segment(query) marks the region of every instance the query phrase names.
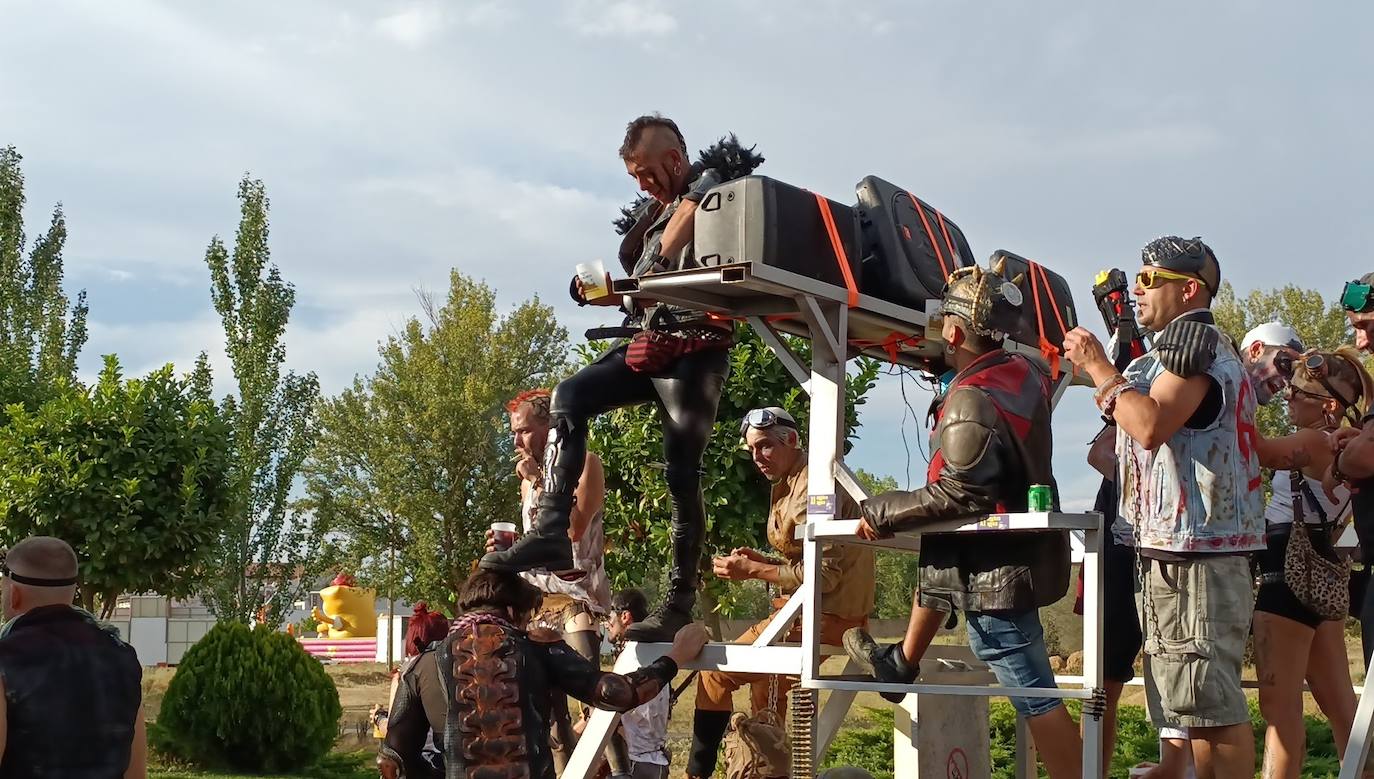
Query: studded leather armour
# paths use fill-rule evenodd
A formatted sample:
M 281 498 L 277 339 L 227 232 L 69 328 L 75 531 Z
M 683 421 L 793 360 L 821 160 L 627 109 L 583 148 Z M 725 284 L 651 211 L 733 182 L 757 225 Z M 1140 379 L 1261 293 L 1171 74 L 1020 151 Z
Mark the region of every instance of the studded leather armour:
M 863 513 L 875 530 L 892 532 L 914 528 L 929 522 L 987 514 L 1026 511 L 1029 486 L 1036 484 L 1053 485 L 1050 384 L 1043 370 L 1027 358 L 998 349 L 980 357 L 956 376 L 939 409 L 926 487 L 913 491 L 891 491 L 863 502 Z M 983 534 L 933 534 L 922 539 L 920 592 L 925 605 L 937 606 L 944 602 L 966 611 L 1025 609 L 1051 605 L 1067 591 L 1071 556 L 1066 532 L 1000 532 Z
M 555 769 L 548 741 L 550 712 L 553 696 L 568 695 L 599 708 L 625 712 L 653 699 L 675 676 L 678 666 L 666 657 L 628 675 L 606 673 L 561 641 L 541 642 L 497 617 L 480 614 L 457 622 L 439 649 L 438 660 L 448 704 L 444 741 L 447 779 L 555 779 Z

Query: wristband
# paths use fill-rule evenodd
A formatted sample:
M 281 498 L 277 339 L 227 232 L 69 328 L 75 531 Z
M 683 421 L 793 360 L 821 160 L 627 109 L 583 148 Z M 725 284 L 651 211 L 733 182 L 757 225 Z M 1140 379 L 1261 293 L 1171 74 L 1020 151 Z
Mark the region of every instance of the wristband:
M 1125 378 L 1120 373 L 1114 374 L 1095 389 L 1094 396 L 1095 402 L 1104 413 L 1110 415 L 1108 408 L 1108 401 L 1114 402 L 1122 387 L 1128 386 Z
M 1119 399 L 1125 392 L 1134 389 L 1128 384 L 1123 384 L 1113 390 L 1111 394 L 1106 398 L 1103 410 L 1106 415 L 1111 416 L 1114 420 L 1114 413 L 1115 407 Z
M 1126 391 L 1133 387 L 1118 373 L 1100 386 L 1095 393 L 1095 402 L 1106 417 L 1112 417 L 1115 406 L 1120 396 Z
M 1339 465 L 1341 456 L 1345 450 L 1340 450 L 1333 459 L 1331 467 L 1331 472 L 1334 479 L 1338 482 L 1345 483 L 1349 483 L 1350 479 L 1346 475 L 1342 473 Z

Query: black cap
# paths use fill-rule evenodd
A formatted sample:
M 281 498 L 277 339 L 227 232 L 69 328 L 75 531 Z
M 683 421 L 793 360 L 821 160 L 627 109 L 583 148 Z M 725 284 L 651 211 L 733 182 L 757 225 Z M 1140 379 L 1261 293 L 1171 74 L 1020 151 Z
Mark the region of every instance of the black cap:
M 1176 236 L 1163 236 L 1152 241 L 1142 249 L 1142 260 L 1143 264 L 1190 275 L 1198 279 L 1212 296 L 1216 295 L 1221 282 L 1221 274 L 1218 260 L 1212 250 L 1198 237 L 1187 239 Z

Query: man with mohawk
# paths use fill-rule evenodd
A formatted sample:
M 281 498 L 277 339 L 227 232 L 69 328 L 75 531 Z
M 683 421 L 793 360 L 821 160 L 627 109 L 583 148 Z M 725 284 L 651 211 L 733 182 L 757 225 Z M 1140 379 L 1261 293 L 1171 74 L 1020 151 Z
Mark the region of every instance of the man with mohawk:
M 1030 485 L 1052 485 L 1051 382 L 1043 369 L 1028 358 L 1003 350 L 1003 339 L 1018 321 L 1022 299 L 1017 286 L 1003 277 L 1001 267 L 987 272 L 975 266 L 957 270 L 949 278 L 940 308 L 947 366 L 956 374 L 938 404 L 927 486 L 914 491 L 891 491 L 863 501 L 859 536 L 873 540 L 932 522 L 982 514 L 1026 511 Z M 1055 688 L 1037 609 L 1058 601 L 1067 590 L 1071 564 L 1066 532 L 1001 532 L 990 534 L 935 534 L 922 539 L 920 587 L 905 642 L 881 647 L 857 627 L 844 635 L 847 652 L 881 681 L 914 681 L 920 657 L 947 611 L 964 610 L 971 649 L 993 669 L 1001 685 L 1019 688 Z M 1057 697 L 1012 697 L 1012 705 L 1028 722 L 1035 742 L 1052 779 L 1081 776 L 1081 740 L 1075 723 Z
M 589 424 L 594 417 L 617 407 L 656 403 L 663 429 L 665 474 L 672 505 L 671 527 L 672 559 L 665 601 L 642 621 L 627 628 L 626 638 L 635 641 L 670 641 L 679 629 L 690 623 L 700 581 L 699 568 L 707 524 L 701 489 L 701 461 L 712 431 L 719 399 L 729 370 L 728 349 L 733 341 L 732 325 L 695 311 L 616 296 L 588 297 L 579 279 L 574 278 L 570 293 L 579 304 L 618 306 L 627 314 L 623 327 L 604 329 L 595 336 L 628 337 L 557 386 L 551 398 L 551 427 L 544 455 L 543 479 L 533 527 L 511 549 L 488 552 L 479 563 L 484 570 L 503 572 L 547 571 L 565 578 L 578 577 L 568 532 L 584 464 Z M 697 267 L 692 243 L 695 209 L 708 190 L 722 182 L 747 174 L 763 160 L 731 136 L 712 146 L 692 165 L 681 131 L 672 120 L 654 113 L 630 121 L 619 153 L 627 172 L 649 197 L 629 208 L 619 226 L 624 237 L 618 254 L 624 272 L 633 277 Z

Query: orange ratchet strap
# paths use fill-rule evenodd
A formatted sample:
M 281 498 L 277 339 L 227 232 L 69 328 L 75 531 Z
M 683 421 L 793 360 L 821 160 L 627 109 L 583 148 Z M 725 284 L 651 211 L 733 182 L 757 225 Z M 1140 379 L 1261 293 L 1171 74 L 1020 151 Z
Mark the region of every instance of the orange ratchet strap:
M 926 234 L 942 270 L 943 278 L 948 280 L 950 271 L 946 264 L 940 245 L 937 241 L 921 206 L 919 201 L 907 190 L 906 194 L 920 217 L 923 226 Z
M 1028 261 L 1028 271 L 1031 277 L 1032 293 L 1035 302 L 1037 325 L 1039 333 L 1039 347 L 1042 355 L 1050 365 L 1053 380 L 1058 380 L 1061 374 L 1060 365 L 1062 351 L 1048 340 L 1045 334 L 1045 325 L 1038 288 L 1042 284 L 1049 299 L 1050 306 L 1061 329 L 1061 333 L 1068 333 L 1050 283 L 1042 266 L 1032 261 Z
M 813 193 L 817 201 L 821 216 L 831 243 L 833 252 L 848 291 L 848 306 L 857 308 L 859 301 L 859 292 L 853 276 L 844 246 L 836 226 L 826 198 L 819 194 Z

